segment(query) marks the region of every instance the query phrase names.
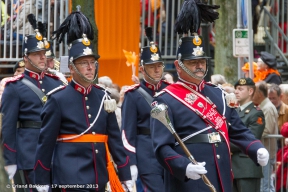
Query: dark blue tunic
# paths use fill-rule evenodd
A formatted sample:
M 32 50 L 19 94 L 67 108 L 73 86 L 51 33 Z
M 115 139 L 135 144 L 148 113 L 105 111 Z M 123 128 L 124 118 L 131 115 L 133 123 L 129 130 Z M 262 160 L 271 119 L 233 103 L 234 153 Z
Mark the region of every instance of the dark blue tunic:
M 1 111 L 3 115 L 2 122 L 2 142 L 4 146 L 4 150 L 3 152 L 5 161 L 5 165 L 17 164 L 18 169 L 23 170 L 33 169 L 35 164 L 35 157 L 36 149 L 40 128 L 21 127 L 17 128 L 17 121 L 22 122 L 26 121 L 41 122 L 40 114 L 43 107 L 42 103 L 38 96 L 26 85 L 21 82 L 21 78 L 26 78 L 39 88 L 46 94 L 51 90 L 63 84 L 58 77 L 45 74 L 40 75 L 34 72 L 25 69 L 24 75 L 19 76 L 7 83 L 4 90 L 2 98 Z
M 197 180 L 188 180 L 186 176 L 186 168 L 190 161 L 186 156 L 182 149 L 179 145 L 175 147 L 175 138 L 163 124 L 158 120 L 151 118 L 151 126 L 153 146 L 157 159 L 165 169 L 165 192 L 186 191 L 201 192 L 210 190 L 201 179 Z M 230 155 L 228 147 L 225 142 L 215 144 L 207 143 L 190 143 L 186 145 L 191 153 L 198 162 L 206 162 L 207 177 L 215 187 L 217 191 L 228 192 L 232 192 L 232 181 Z M 211 99 L 214 104 L 216 104 L 218 111 L 222 114 L 224 113 L 228 122 L 232 124 L 228 129 L 230 141 L 236 144 L 246 154 L 250 156 L 255 163 L 257 163 L 257 155 L 256 153 L 259 148 L 264 147 L 259 140 L 256 140 L 253 134 L 243 124 L 236 111 L 232 108 L 227 107 L 225 99 L 222 96 L 222 91 L 217 87 L 205 84 L 202 81 L 199 86 L 193 84 L 190 87 Z M 181 138 L 183 138 L 209 126 L 195 113 L 169 94 L 165 92 L 154 99 L 160 104 L 163 103 L 167 105 L 169 117 L 176 131 Z M 200 134 L 215 132 L 217 131 L 213 128 Z
M 86 89 L 80 85 L 72 81 L 66 88 L 55 93 L 50 96 L 42 111 L 41 116 L 43 123 L 40 134 L 37 149 L 35 171 L 35 184 L 50 184 L 50 166 L 52 161 L 51 172 L 52 170 L 52 184 L 57 184 L 57 186 L 65 184 L 82 184 L 88 189 L 90 184 L 102 191 L 108 181 L 108 178 L 105 143 L 90 143 L 56 142 L 58 135 L 65 134 L 80 134 L 86 130 L 94 120 L 100 110 L 99 116 L 94 125 L 87 133 L 108 135 L 108 144 L 110 152 L 117 167 L 120 181 L 131 180 L 129 158 L 125 152 L 122 142 L 115 114 L 114 112 L 108 113 L 101 104 L 104 94 L 104 90 L 97 86 L 91 86 Z

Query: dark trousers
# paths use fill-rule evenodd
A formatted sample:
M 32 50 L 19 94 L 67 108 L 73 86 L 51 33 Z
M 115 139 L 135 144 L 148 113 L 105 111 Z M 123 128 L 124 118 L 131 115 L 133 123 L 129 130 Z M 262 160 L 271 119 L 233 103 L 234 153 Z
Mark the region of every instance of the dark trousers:
M 248 178 L 246 179 L 234 179 L 233 182 L 233 192 L 246 192 L 251 191 L 256 192 L 260 192 L 260 185 L 261 179 L 259 178 Z
M 140 175 L 140 177 L 144 191 L 147 192 L 164 192 L 164 180 L 162 175 L 154 174 L 143 174 L 145 175 Z
M 36 188 L 35 187 L 31 188 L 30 189 L 29 186 L 35 185 L 34 182 L 34 173 L 33 169 L 29 169 L 31 170 L 19 170 L 19 171 L 21 178 L 21 179 L 23 183 L 28 185 L 28 187 L 28 188 L 25 188 L 25 192 L 38 192 Z

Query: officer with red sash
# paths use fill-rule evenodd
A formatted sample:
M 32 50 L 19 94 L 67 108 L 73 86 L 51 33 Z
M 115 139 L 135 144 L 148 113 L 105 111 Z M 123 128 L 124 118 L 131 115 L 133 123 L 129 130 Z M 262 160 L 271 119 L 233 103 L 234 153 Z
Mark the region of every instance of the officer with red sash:
M 215 14 L 214 19 L 218 18 L 218 14 L 212 10 L 219 6 L 210 6 L 192 1 L 185 1 L 180 14 L 177 19 L 175 26 L 177 32 L 187 34 L 190 29 L 193 36 L 184 35 L 179 41 L 179 45 L 177 53 L 177 59 L 174 63 L 177 71 L 179 80 L 174 84 L 168 86 L 160 93 L 158 94 L 151 105 L 164 104 L 168 106 L 168 116 L 175 130 L 184 142 L 190 152 L 194 157 L 198 164 L 194 164 L 189 160 L 180 146 L 165 125 L 157 119 L 151 118 L 151 132 L 154 150 L 157 159 L 165 169 L 165 192 L 186 191 L 200 192 L 210 190 L 200 177 L 204 173 L 218 192 L 231 192 L 233 177 L 231 171 L 231 163 L 230 156 L 229 141 L 236 145 L 258 165 L 263 166 L 267 164 L 269 156 L 268 152 L 259 140 L 255 138 L 251 131 L 244 126 L 236 111 L 231 104 L 226 102 L 225 96 L 222 90 L 216 86 L 205 82 L 203 79 L 207 73 L 207 58 L 202 47 L 202 38 L 194 32 L 198 31 L 197 25 L 191 27 L 179 24 L 189 14 L 185 14 L 186 9 L 193 7 L 196 14 L 190 23 L 201 21 L 198 17 L 198 13 L 206 15 L 205 10 L 209 10 L 209 15 Z M 193 13 L 190 9 L 189 13 Z
M 41 113 L 42 125 L 38 142 L 35 164 L 35 183 L 39 185 L 37 188 L 39 192 L 45 192 L 56 187 L 60 188 L 64 191 L 91 191 L 104 192 L 108 180 L 113 191 L 121 192 L 128 191 L 132 191 L 133 184 L 131 178 L 129 158 L 126 154 L 122 143 L 121 136 L 114 111 L 117 108 L 115 100 L 111 100 L 107 91 L 98 86 L 94 85 L 93 81 L 97 78 L 98 60 L 100 56 L 92 51 L 93 29 L 87 17 L 79 11 L 75 11 L 69 15 L 61 25 L 58 31 L 54 32 L 59 43 L 63 40 L 65 33 L 68 32 L 67 37 L 67 42 L 69 46 L 69 68 L 73 78 L 70 84 L 50 93 L 48 100 Z M 114 166 L 111 159 L 110 154 L 111 154 L 118 171 L 117 177 Z M 50 173 L 52 173 L 52 181 L 50 187 Z
M 25 64 L 25 69 L 24 74 L 15 76 L 7 82 L 2 97 L 1 113 L 3 114 L 2 123 L 2 141 L 4 148 L 5 169 L 12 180 L 17 169 L 18 171 L 19 169 L 23 185 L 32 186 L 28 184 L 33 184 L 34 178 L 34 173 L 33 169 L 35 164 L 35 158 L 36 148 L 41 126 L 41 122 L 40 113 L 47 98 L 46 94 L 53 89 L 63 84 L 58 77 L 45 72 L 46 66 L 46 59 L 45 52 L 50 46 L 49 42 L 47 42 L 42 34 L 37 28 L 35 16 L 31 14 L 32 20 L 30 21 L 35 23 L 35 34 L 25 36 L 23 40 L 23 60 Z M 37 191 L 34 187 L 33 191 Z M 30 191 L 28 188 L 25 189 Z
M 155 192 L 160 192 L 164 190 L 163 175 L 163 168 L 157 161 L 153 152 L 150 130 L 150 114 L 151 108 L 150 104 L 152 103 L 154 94 L 160 91 L 168 85 L 168 83 L 161 80 L 163 76 L 164 64 L 160 50 L 152 39 L 152 28 L 146 28 L 146 35 L 150 42 L 150 46 L 143 47 L 141 50 L 141 63 L 140 70 L 143 74 L 144 79 L 140 84 L 132 86 L 125 92 L 124 101 L 122 105 L 122 126 L 121 130 L 123 143 L 127 153 L 130 157 L 132 178 L 136 181 L 139 171 L 139 177 L 141 180 L 144 191 Z

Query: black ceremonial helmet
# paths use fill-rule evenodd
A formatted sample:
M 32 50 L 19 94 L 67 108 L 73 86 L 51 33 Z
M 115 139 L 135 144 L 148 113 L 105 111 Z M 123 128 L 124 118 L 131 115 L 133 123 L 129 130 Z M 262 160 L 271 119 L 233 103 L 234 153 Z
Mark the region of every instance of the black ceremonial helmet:
M 67 32 L 67 41 L 69 53 L 69 63 L 80 77 L 87 82 L 92 83 L 97 77 L 98 68 L 98 64 L 97 60 L 101 57 L 96 53 L 94 52 L 91 41 L 94 39 L 94 34 L 92 26 L 89 20 L 80 10 L 81 7 L 78 4 L 77 11 L 72 12 L 65 20 L 61 25 L 58 30 L 54 31 L 53 33 L 59 44 L 64 38 L 64 36 Z M 75 60 L 86 56 L 93 56 L 96 60 L 96 74 L 94 79 L 90 80 L 84 77 L 77 69 L 74 64 Z
M 183 60 L 209 59 L 208 58 L 203 50 L 202 42 L 202 37 L 197 34 L 198 30 L 199 30 L 201 21 L 212 22 L 217 19 L 219 14 L 213 10 L 220 7 L 217 5 L 207 5 L 198 1 L 191 0 L 187 0 L 183 2 L 183 3 L 175 24 L 175 31 L 179 34 L 183 34 L 182 38 L 180 38 L 176 58 L 178 61 L 180 67 L 190 76 L 196 79 L 201 80 L 205 77 L 208 71 L 207 67 L 204 77 L 199 77 L 193 73 L 183 64 Z M 192 36 L 188 36 L 189 30 Z
M 46 25 L 41 22 L 37 22 L 37 21 L 34 14 L 29 14 L 27 17 L 27 18 L 29 22 L 32 26 L 34 30 L 35 34 L 25 36 L 23 41 L 22 52 L 23 56 L 26 56 L 31 65 L 41 71 L 43 71 L 46 69 L 44 68 L 40 68 L 33 63 L 28 57 L 29 53 L 41 51 L 45 51 L 50 48 L 50 44 L 46 39 L 46 34 L 47 30 Z
M 140 65 L 143 66 L 144 71 L 150 80 L 154 81 L 155 82 L 159 82 L 163 77 L 163 71 L 162 73 L 162 77 L 159 79 L 155 79 L 150 76 L 146 71 L 144 67 L 144 65 L 147 65 L 161 62 L 163 64 L 163 68 L 165 67 L 164 64 L 164 62 L 162 58 L 160 49 L 159 48 L 155 43 L 153 40 L 152 35 L 152 29 L 151 27 L 147 27 L 145 30 L 146 36 L 149 42 L 150 46 L 148 46 L 141 48 L 141 58 Z

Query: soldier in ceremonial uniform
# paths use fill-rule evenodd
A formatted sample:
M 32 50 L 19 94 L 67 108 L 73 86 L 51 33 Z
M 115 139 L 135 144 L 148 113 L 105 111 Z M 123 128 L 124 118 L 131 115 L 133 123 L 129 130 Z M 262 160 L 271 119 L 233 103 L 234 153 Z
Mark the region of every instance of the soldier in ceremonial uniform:
M 20 60 L 15 64 L 13 68 L 14 76 L 21 75 L 23 73 L 24 73 L 25 68 L 25 64 L 22 58 L 21 60 Z
M 259 107 L 255 107 L 254 103 L 252 101 L 253 96 L 256 88 L 255 84 L 251 78 L 241 78 L 236 82 L 235 86 L 235 94 L 238 101 L 240 105 L 237 109 L 238 114 L 244 124 L 249 128 L 256 138 L 260 140 L 265 127 L 265 119 L 264 115 L 262 111 Z M 233 184 L 233 192 L 244 192 L 251 191 L 260 192 L 260 181 L 263 176 L 261 167 L 254 164 L 255 163 L 234 144 L 230 143 L 231 152 L 232 168 L 233 173 L 234 177 Z
M 62 83 L 57 76 L 45 73 L 46 65 L 46 58 L 45 54 L 46 50 L 50 45 L 47 41 L 43 41 L 43 36 L 36 28 L 35 30 L 36 34 L 25 36 L 23 40 L 23 60 L 25 64 L 25 69 L 24 74 L 10 78 L 5 87 L 2 98 L 1 112 L 3 116 L 2 121 L 2 141 L 4 149 L 5 168 L 11 180 L 17 170 L 19 170 L 24 184 L 33 184 L 34 178 L 34 173 L 33 169 L 35 164 L 35 158 L 36 148 L 41 126 L 41 122 L 40 113 L 46 100 L 46 94 L 53 89 L 63 84 Z
M 87 17 L 83 15 L 80 11 L 75 11 L 69 15 L 60 27 L 63 30 L 55 31 L 56 37 L 60 44 L 65 34 L 71 27 L 75 30 L 67 34 L 67 42 L 69 46 L 69 68 L 73 78 L 70 84 L 51 93 L 41 113 L 42 126 L 37 147 L 35 170 L 35 183 L 41 185 L 37 188 L 39 192 L 49 191 L 50 175 L 52 171 L 52 184 L 50 188 L 56 187 L 63 188 L 63 191 L 91 191 L 104 192 L 107 182 L 110 181 L 110 185 L 113 191 L 132 191 L 133 184 L 131 178 L 129 158 L 126 154 L 122 143 L 121 136 L 114 111 L 117 107 L 113 100 L 107 99 L 110 97 L 106 90 L 92 83 L 97 77 L 98 60 L 100 56 L 92 51 L 93 29 Z M 119 179 L 117 177 L 112 163 L 110 159 L 110 152 L 117 167 Z M 81 22 L 81 26 L 77 25 Z
M 160 91 L 168 85 L 168 83 L 161 80 L 163 76 L 164 65 L 159 48 L 152 40 L 152 28 L 146 28 L 146 35 L 150 42 L 150 46 L 144 47 L 141 50 L 141 62 L 140 71 L 142 72 L 144 80 L 139 84 L 130 87 L 126 92 L 124 97 L 124 101 L 122 105 L 122 139 L 126 150 L 130 158 L 131 166 L 131 173 L 134 181 L 137 179 L 138 173 L 141 180 L 144 191 L 155 192 L 160 192 L 164 190 L 163 175 L 163 168 L 157 161 L 153 152 L 150 130 L 150 115 L 152 98 L 154 94 Z
M 217 191 L 226 192 L 232 192 L 232 177 L 230 159 L 230 153 L 229 140 L 241 149 L 242 152 L 247 155 L 253 160 L 255 164 L 263 166 L 267 164 L 269 154 L 260 141 L 256 139 L 249 129 L 243 124 L 232 104 L 226 102 L 224 93 L 220 88 L 203 80 L 207 72 L 207 58 L 203 50 L 202 39 L 197 33 L 201 21 L 214 21 L 219 15 L 213 10 L 219 6 L 207 5 L 191 0 L 185 1 L 175 24 L 175 28 L 178 33 L 185 34 L 180 40 L 177 52 L 177 59 L 174 63 L 177 71 L 179 80 L 175 83 L 168 86 L 160 93 L 156 95 L 152 105 L 165 104 L 168 106 L 166 119 L 169 117 L 171 123 L 181 139 L 185 141 L 184 144 L 199 163 L 195 164 L 191 163 L 178 143 L 175 143 L 175 139 L 165 125 L 157 119 L 151 118 L 151 133 L 155 155 L 157 159 L 165 169 L 165 187 L 164 192 L 187 191 L 200 192 L 205 191 L 209 191 L 209 187 L 200 179 L 202 174 L 207 174 L 206 176 Z M 183 17 L 187 23 L 194 25 L 186 27 L 183 21 Z M 188 37 L 189 29 L 193 36 Z M 190 19 L 191 13 L 195 15 Z M 203 16 L 199 19 L 199 13 Z
M 50 45 L 51 45 L 49 49 L 47 50 L 45 54 L 47 58 L 47 72 L 52 74 L 58 76 L 62 82 L 66 85 L 68 84 L 68 82 L 64 75 L 60 71 L 60 62 L 55 59 L 55 55 L 53 49 L 52 42 L 51 40 Z

